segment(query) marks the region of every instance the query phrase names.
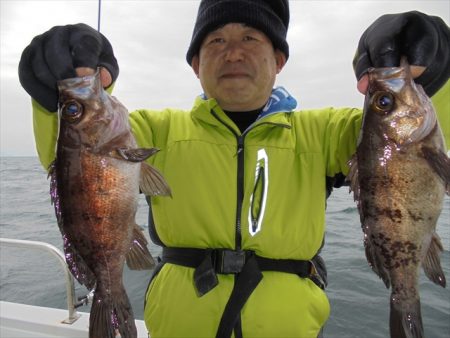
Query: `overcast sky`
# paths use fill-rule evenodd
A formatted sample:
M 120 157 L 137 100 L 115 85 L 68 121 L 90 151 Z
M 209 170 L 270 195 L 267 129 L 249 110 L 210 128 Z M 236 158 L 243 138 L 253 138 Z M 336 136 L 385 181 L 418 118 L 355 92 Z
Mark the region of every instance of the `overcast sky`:
M 183 0 L 142 0 L 138 1 L 122 0 L 102 0 L 101 31 L 111 42 L 121 69 L 114 93 L 129 109 L 175 107 L 189 109 L 195 97 L 202 92 L 197 79 L 185 60 L 185 55 L 191 36 L 199 1 Z M 387 1 L 316 1 L 290 0 L 291 21 L 288 37 L 290 48 L 290 58 L 276 84 L 285 86 L 297 100 L 300 108 L 308 108 L 330 106 L 348 106 L 361 107 L 364 98 L 357 93 L 351 63 L 358 40 L 365 28 L 382 14 L 416 10 L 442 17 L 448 24 L 450 20 L 450 0 L 430 1 L 415 1 L 393 0 Z M 0 66 L 0 156 L 35 156 L 30 99 L 18 82 L 17 68 L 21 53 L 33 37 L 56 25 L 83 22 L 97 28 L 98 0 L 45 0 L 0 0 Z

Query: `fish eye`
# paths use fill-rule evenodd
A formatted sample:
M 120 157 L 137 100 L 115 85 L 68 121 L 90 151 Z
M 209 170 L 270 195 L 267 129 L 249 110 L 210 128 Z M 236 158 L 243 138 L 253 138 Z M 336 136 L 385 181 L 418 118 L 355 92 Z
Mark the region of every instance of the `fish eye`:
M 372 104 L 377 111 L 381 113 L 386 113 L 390 111 L 393 108 L 395 100 L 393 95 L 391 93 L 387 92 L 376 92 L 373 97 L 372 100 Z
M 81 116 L 83 112 L 83 106 L 78 102 L 74 100 L 71 100 L 64 103 L 61 109 L 62 114 L 61 114 L 64 119 L 70 122 L 74 122 L 78 120 Z

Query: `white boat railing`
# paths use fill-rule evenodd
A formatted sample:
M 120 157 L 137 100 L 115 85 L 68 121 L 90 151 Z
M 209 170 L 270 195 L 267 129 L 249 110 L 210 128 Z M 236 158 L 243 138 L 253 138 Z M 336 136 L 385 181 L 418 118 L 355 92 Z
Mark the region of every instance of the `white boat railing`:
M 30 249 L 36 249 L 45 251 L 50 253 L 55 256 L 63 268 L 65 276 L 66 284 L 67 305 L 69 313 L 69 317 L 62 322 L 66 324 L 71 324 L 75 322 L 80 316 L 77 312 L 76 308 L 77 306 L 75 303 L 75 294 L 74 279 L 66 263 L 64 254 L 60 250 L 54 246 L 45 242 L 24 240 L 12 239 L 4 238 L 0 238 L 0 243 L 2 246 L 19 247 Z

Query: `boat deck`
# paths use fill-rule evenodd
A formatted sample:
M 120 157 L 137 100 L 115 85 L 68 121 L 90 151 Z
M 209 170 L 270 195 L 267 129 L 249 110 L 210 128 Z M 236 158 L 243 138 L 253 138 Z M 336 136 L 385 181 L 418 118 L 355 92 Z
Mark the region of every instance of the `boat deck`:
M 32 337 L 37 338 L 81 338 L 88 337 L 89 313 L 81 312 L 77 312 L 80 316 L 76 321 L 71 324 L 64 323 L 68 316 L 68 311 L 66 310 L 36 306 L 0 301 L 0 337 L 5 338 L 28 338 Z M 149 338 L 148 334 L 143 320 L 135 320 L 138 333 L 138 338 Z
M 69 270 L 66 263 L 64 254 L 57 248 L 45 242 L 31 241 L 14 239 L 0 238 L 0 243 L 2 246 L 10 246 L 28 249 L 41 250 L 49 253 L 57 259 L 63 269 L 66 282 L 67 310 L 9 302 L 0 300 L 0 337 L 3 338 L 70 338 L 81 338 L 88 337 L 89 325 L 89 313 L 81 312 L 77 311 L 75 301 L 74 279 Z M 137 330 L 138 334 L 138 338 L 149 338 L 144 322 L 141 320 L 135 320 Z M 89 302 L 89 296 L 85 299 Z

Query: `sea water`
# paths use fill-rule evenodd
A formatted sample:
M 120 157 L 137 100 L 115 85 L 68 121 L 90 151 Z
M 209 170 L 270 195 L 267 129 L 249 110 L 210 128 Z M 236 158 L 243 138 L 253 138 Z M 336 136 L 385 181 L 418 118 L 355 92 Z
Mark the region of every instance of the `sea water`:
M 389 299 L 390 291 L 386 289 L 383 283 L 371 270 L 366 261 L 358 212 L 347 187 L 335 190 L 328 201 L 326 243 L 322 253 L 327 265 L 329 282 L 327 292 L 331 305 L 331 314 L 325 328 L 325 338 L 384 338 L 389 336 Z M 9 157 L 0 159 L 0 237 L 40 241 L 44 241 L 62 249 L 62 242 L 49 195 L 49 182 L 46 174 L 35 157 Z M 66 309 L 65 282 L 60 266 L 50 254 L 33 250 L 19 249 L 4 246 L 0 248 L 0 300 Z M 439 338 L 450 337 L 450 290 L 432 284 L 421 271 L 420 286 L 422 314 L 426 336 L 430 338 Z M 124 275 L 124 282 L 137 319 L 143 319 L 144 297 L 151 271 L 131 271 L 125 266 Z M 444 251 L 441 257 L 441 264 L 450 282 L 450 199 L 446 197 L 443 211 L 439 220 L 437 231 L 442 240 Z M 136 222 L 146 228 L 147 222 L 147 209 L 145 200 L 141 198 Z M 76 296 L 84 296 L 87 291 L 83 286 L 76 284 Z M 150 244 L 150 251 L 156 258 L 161 252 L 159 247 Z M 89 307 L 81 307 L 80 311 L 89 311 Z

